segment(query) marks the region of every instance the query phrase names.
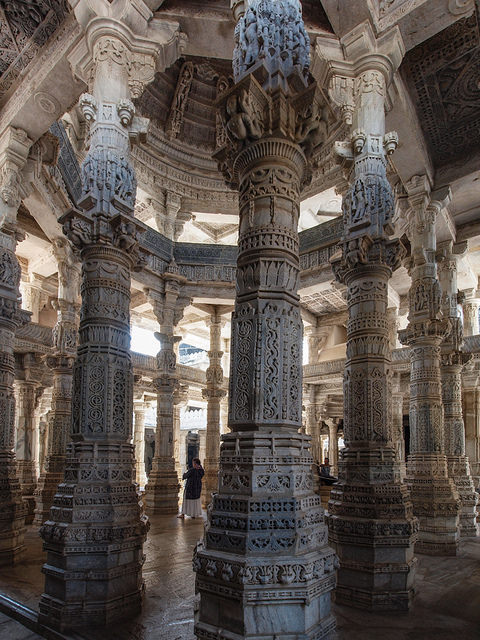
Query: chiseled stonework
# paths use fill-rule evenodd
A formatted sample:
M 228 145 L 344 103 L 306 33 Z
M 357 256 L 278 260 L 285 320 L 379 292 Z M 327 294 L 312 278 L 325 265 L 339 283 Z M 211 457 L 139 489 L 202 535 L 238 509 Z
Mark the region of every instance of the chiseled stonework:
M 406 252 L 399 240 L 390 238 L 393 231 L 394 196 L 386 175 L 386 156 L 394 151 L 397 145 L 396 132 L 385 133 L 385 105 L 388 83 L 401 58 L 402 46 L 395 31 L 385 34 L 378 43 L 367 23 L 364 39 L 356 53 L 363 63 L 357 69 L 355 62 L 338 64 L 338 72 L 347 71 L 353 79 L 353 130 L 349 141 L 337 145 L 338 151 L 350 173 L 350 185 L 343 201 L 343 233 L 340 252 L 330 260 L 336 277 L 347 286 L 347 305 L 348 309 L 346 359 L 344 373 L 344 447 L 339 463 L 339 483 L 333 486 L 330 496 L 328 521 L 330 542 L 339 556 L 340 563 L 336 593 L 336 602 L 376 611 L 408 610 L 413 594 L 415 560 L 412 552 L 418 526 L 407 487 L 400 482 L 399 465 L 394 451 L 391 396 L 391 360 L 388 315 L 388 283 L 393 271 L 399 267 Z M 346 38 L 346 49 L 359 39 L 360 32 L 358 27 Z
M 130 157 L 129 132 L 135 109 L 128 97 L 128 49 L 113 29 L 108 34 L 103 30 L 91 33 L 90 43 L 94 62 L 93 94 L 82 94 L 79 105 L 91 126 L 89 151 L 82 165 L 82 197 L 79 203 L 80 210 L 72 210 L 63 216 L 64 233 L 80 253 L 82 263 L 81 306 L 78 347 L 73 372 L 71 442 L 68 446 L 64 481 L 59 485 L 48 519 L 41 529 L 48 560 L 44 566 L 45 590 L 40 603 L 40 616 L 43 621 L 60 629 L 97 624 L 137 613 L 141 607 L 143 548 L 148 522 L 141 514 L 135 483 L 134 453 L 132 444 L 133 374 L 130 350 L 130 272 L 141 264 L 136 225 L 133 215 L 136 184 Z
M 309 85 L 305 78 L 305 59 L 308 54 L 298 3 L 253 2 L 237 27 L 235 85 L 219 97 L 218 104 L 230 143 L 215 154 L 231 186 L 240 190 L 239 252 L 237 266 L 237 290 L 232 332 L 229 404 L 229 427 L 232 432 L 222 436 L 218 493 L 213 496 L 204 540 L 196 549 L 194 560 L 200 603 L 194 626 L 197 638 L 242 639 L 264 637 L 319 639 L 327 636 L 336 626 L 330 607 L 330 591 L 334 588 L 336 557 L 327 544 L 327 532 L 319 497 L 313 493 L 309 438 L 301 433 L 302 327 L 297 290 L 299 277 L 298 218 L 301 186 L 308 177 L 308 165 L 304 151 L 316 143 L 321 111 L 315 83 Z M 287 41 L 283 27 L 274 32 L 279 55 L 257 62 L 260 28 L 278 21 L 283 26 L 287 11 L 293 13 L 293 39 Z
M 435 224 L 436 217 L 448 198 L 448 193 L 440 193 L 430 196 L 428 182 L 425 177 L 415 176 L 409 184 L 409 237 L 412 245 L 410 267 L 412 283 L 409 295 L 409 326 L 400 333 L 400 341 L 410 346 L 410 454 L 408 458 L 406 482 L 411 491 L 414 512 L 419 519 L 420 527 L 416 551 L 433 555 L 456 555 L 458 540 L 459 496 L 452 479 L 448 476 L 444 429 L 440 365 L 441 343 L 451 330 L 452 325 L 448 317 L 441 317 L 441 291 L 437 276 Z

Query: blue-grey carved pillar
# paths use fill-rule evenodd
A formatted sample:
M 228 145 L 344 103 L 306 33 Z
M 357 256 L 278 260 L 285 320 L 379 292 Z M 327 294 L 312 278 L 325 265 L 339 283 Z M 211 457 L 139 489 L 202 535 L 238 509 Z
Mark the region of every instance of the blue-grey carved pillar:
M 389 326 L 387 312 L 389 278 L 400 265 L 406 251 L 399 241 L 390 237 L 393 233 L 394 196 L 386 175 L 386 156 L 397 147 L 397 134 L 385 132 L 385 108 L 388 84 L 401 59 L 402 47 L 396 30 L 385 35 L 380 43 L 375 41 L 371 28 L 366 23 L 362 28 L 362 42 L 354 46 L 360 33 L 356 29 L 345 37 L 345 52 L 350 52 L 350 44 L 355 50 L 353 61 L 345 61 L 336 72 L 349 74 L 353 85 L 353 131 L 348 141 L 337 145 L 349 174 L 349 187 L 343 202 L 343 232 L 340 251 L 332 259 L 332 266 L 337 279 L 346 285 L 348 313 L 346 357 L 344 376 L 344 447 L 339 463 L 339 483 L 332 488 L 329 505 L 329 538 L 340 559 L 336 595 L 337 602 L 376 611 L 408 610 L 413 596 L 414 565 L 413 546 L 418 525 L 407 488 L 402 484 L 392 439 L 391 370 Z
M 90 124 L 89 151 L 82 165 L 83 193 L 78 208 L 63 215 L 64 232 L 79 251 L 82 263 L 81 306 L 77 356 L 73 370 L 71 442 L 68 446 L 64 480 L 59 486 L 48 518 L 41 530 L 48 561 L 44 564 L 45 590 L 40 603 L 40 616 L 43 621 L 62 630 L 86 625 L 107 624 L 113 620 L 137 614 L 141 607 L 143 550 L 148 525 L 141 513 L 136 490 L 134 450 L 131 443 L 133 410 L 133 373 L 130 351 L 130 300 L 131 270 L 142 264 L 137 239 L 138 227 L 133 216 L 136 188 L 135 176 L 130 156 L 129 134 L 135 109 L 129 98 L 130 51 L 115 29 L 97 28 L 94 20 L 89 39 L 93 60 L 92 74 L 94 78 L 92 93 L 81 95 L 80 106 Z
M 325 638 L 336 625 L 330 609 L 330 594 L 335 582 L 335 555 L 327 544 L 327 531 L 319 498 L 313 491 L 309 437 L 298 432 L 301 425 L 302 356 L 302 327 L 297 290 L 299 277 L 298 219 L 301 189 L 309 174 L 309 162 L 325 138 L 327 125 L 314 84 L 308 78 L 308 37 L 304 29 L 299 2 L 254 1 L 236 28 L 237 44 L 234 55 L 235 84 L 217 99 L 230 142 L 215 154 L 230 186 L 240 191 L 239 247 L 235 309 L 233 313 L 229 402 L 229 433 L 222 435 L 218 491 L 213 498 L 204 540 L 197 548 L 194 561 L 200 603 L 195 622 L 195 633 L 198 639 Z

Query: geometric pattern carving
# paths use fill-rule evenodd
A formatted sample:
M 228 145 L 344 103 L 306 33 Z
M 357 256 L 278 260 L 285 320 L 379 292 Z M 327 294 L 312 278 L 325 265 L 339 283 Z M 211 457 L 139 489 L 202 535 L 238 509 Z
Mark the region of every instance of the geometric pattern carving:
M 403 73 L 409 86 L 413 100 L 416 105 L 420 122 L 436 165 L 443 165 L 467 156 L 477 150 L 480 139 L 480 87 L 478 80 L 480 73 L 480 37 L 478 13 L 474 12 L 470 17 L 460 20 L 438 34 L 416 47 L 406 55 L 402 68 Z
M 0 9 L 0 95 L 3 95 L 35 56 L 38 51 L 47 41 L 58 28 L 70 11 L 69 3 L 65 0 L 22 0 L 3 3 Z

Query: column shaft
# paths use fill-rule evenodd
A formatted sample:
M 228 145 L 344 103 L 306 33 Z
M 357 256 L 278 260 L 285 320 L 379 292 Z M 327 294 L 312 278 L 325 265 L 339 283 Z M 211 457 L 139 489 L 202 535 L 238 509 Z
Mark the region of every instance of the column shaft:
M 136 467 L 136 482 L 140 487 L 144 487 L 147 481 L 145 470 L 145 402 L 136 402 L 134 406 L 134 444 Z

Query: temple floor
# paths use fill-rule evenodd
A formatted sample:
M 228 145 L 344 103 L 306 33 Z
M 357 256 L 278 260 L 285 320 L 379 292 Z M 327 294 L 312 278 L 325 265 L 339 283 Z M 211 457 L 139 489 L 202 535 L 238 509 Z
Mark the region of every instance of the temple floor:
M 337 640 L 423 640 L 427 639 L 444 640 L 478 640 L 480 636 L 480 538 L 462 540 L 457 558 L 446 557 L 440 558 L 418 555 L 415 603 L 408 614 L 378 615 L 335 605 L 338 624 Z M 173 516 L 153 516 L 145 550 L 146 560 L 143 573 L 146 587 L 145 602 L 142 614 L 136 619 L 103 629 L 90 629 L 67 637 L 77 640 L 193 640 L 194 575 L 191 567 L 193 547 L 203 534 L 203 521 L 187 519 L 183 521 Z M 21 563 L 13 568 L 0 570 L 0 593 L 36 610 L 43 587 L 41 568 L 44 556 L 37 527 L 29 527 L 26 537 L 27 550 Z M 40 636 L 0 613 L 0 640 L 32 640 Z

